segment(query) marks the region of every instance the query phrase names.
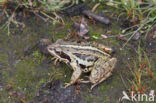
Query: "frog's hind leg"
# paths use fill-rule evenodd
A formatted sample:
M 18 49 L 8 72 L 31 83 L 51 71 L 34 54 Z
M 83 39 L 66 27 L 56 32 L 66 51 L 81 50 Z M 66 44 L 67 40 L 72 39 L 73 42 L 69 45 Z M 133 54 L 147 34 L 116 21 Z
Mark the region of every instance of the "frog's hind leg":
M 100 61 L 101 64 L 97 64 L 96 68 L 95 68 L 92 70 L 89 78 L 90 82 L 94 83 L 93 84 L 91 87 L 92 90 L 96 85 L 97 85 L 106 79 L 113 74 L 111 73 L 114 68 L 117 61 L 117 59 L 115 58 L 113 58 L 108 61 L 102 64 L 102 61 L 101 63 Z
M 110 76 L 112 75 L 111 71 L 110 73 L 108 73 L 103 77 L 105 78 L 98 79 L 100 80 L 91 86 L 91 90 L 97 85 L 106 79 Z
M 76 83 L 78 79 L 79 79 L 82 72 L 80 66 L 79 66 L 75 63 L 70 63 L 70 64 L 72 67 L 74 71 L 72 75 L 71 80 L 69 83 L 65 83 L 65 88 L 75 83 L 75 81 Z

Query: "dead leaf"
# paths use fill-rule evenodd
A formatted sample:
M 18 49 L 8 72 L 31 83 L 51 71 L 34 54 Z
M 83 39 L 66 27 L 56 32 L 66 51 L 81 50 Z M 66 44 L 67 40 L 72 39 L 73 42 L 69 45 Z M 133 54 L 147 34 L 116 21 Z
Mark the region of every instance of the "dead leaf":
M 74 30 L 76 34 L 77 35 L 83 37 L 89 32 L 88 26 L 87 23 L 83 17 L 80 22 L 74 22 L 73 26 L 75 30 Z
M 109 30 L 105 33 L 110 34 L 113 32 L 110 30 Z
M 16 94 L 16 91 L 11 91 L 7 93 L 12 96 L 12 95 Z
M 105 35 L 103 34 L 100 36 L 104 39 L 109 38 Z
M 118 37 L 117 35 L 117 38 L 123 40 L 127 41 L 129 39 L 123 35 L 119 35 Z

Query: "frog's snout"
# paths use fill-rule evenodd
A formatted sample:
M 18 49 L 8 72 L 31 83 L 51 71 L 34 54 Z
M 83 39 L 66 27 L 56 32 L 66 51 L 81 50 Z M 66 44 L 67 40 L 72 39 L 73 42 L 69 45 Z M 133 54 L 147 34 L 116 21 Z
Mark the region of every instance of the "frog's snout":
M 112 47 L 111 57 L 112 56 L 116 53 L 117 48 L 116 47 Z

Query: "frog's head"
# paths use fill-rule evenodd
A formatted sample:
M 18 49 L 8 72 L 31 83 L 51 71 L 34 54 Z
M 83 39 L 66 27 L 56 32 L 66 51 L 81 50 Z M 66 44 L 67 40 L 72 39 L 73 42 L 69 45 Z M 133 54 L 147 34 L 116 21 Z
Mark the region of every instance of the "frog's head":
M 55 43 L 50 45 L 47 47 L 48 52 L 52 55 L 56 57 L 60 57 L 61 53 L 62 53 L 62 49 L 59 44 Z

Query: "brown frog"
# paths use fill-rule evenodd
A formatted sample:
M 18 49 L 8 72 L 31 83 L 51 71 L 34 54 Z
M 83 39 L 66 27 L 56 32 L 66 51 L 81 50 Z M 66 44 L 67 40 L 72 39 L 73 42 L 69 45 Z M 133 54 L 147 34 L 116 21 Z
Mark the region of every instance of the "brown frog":
M 113 70 L 117 61 L 117 59 L 112 57 L 111 56 L 110 54 L 113 50 L 101 44 L 91 43 L 93 44 L 86 44 L 82 43 L 82 44 L 66 42 L 62 40 L 57 40 L 56 43 L 54 43 L 48 46 L 47 49 L 51 55 L 53 55 L 55 59 L 55 62 L 60 61 L 62 61 L 70 65 L 74 71 L 72 75 L 71 80 L 69 83 L 65 83 L 65 87 L 67 87 L 79 81 L 79 82 L 86 83 L 90 82 L 94 84 L 91 87 L 91 89 L 103 81 L 107 78 L 113 74 L 111 73 Z M 80 77 L 83 72 L 85 73 L 87 72 L 91 72 L 88 81 L 81 80 Z

